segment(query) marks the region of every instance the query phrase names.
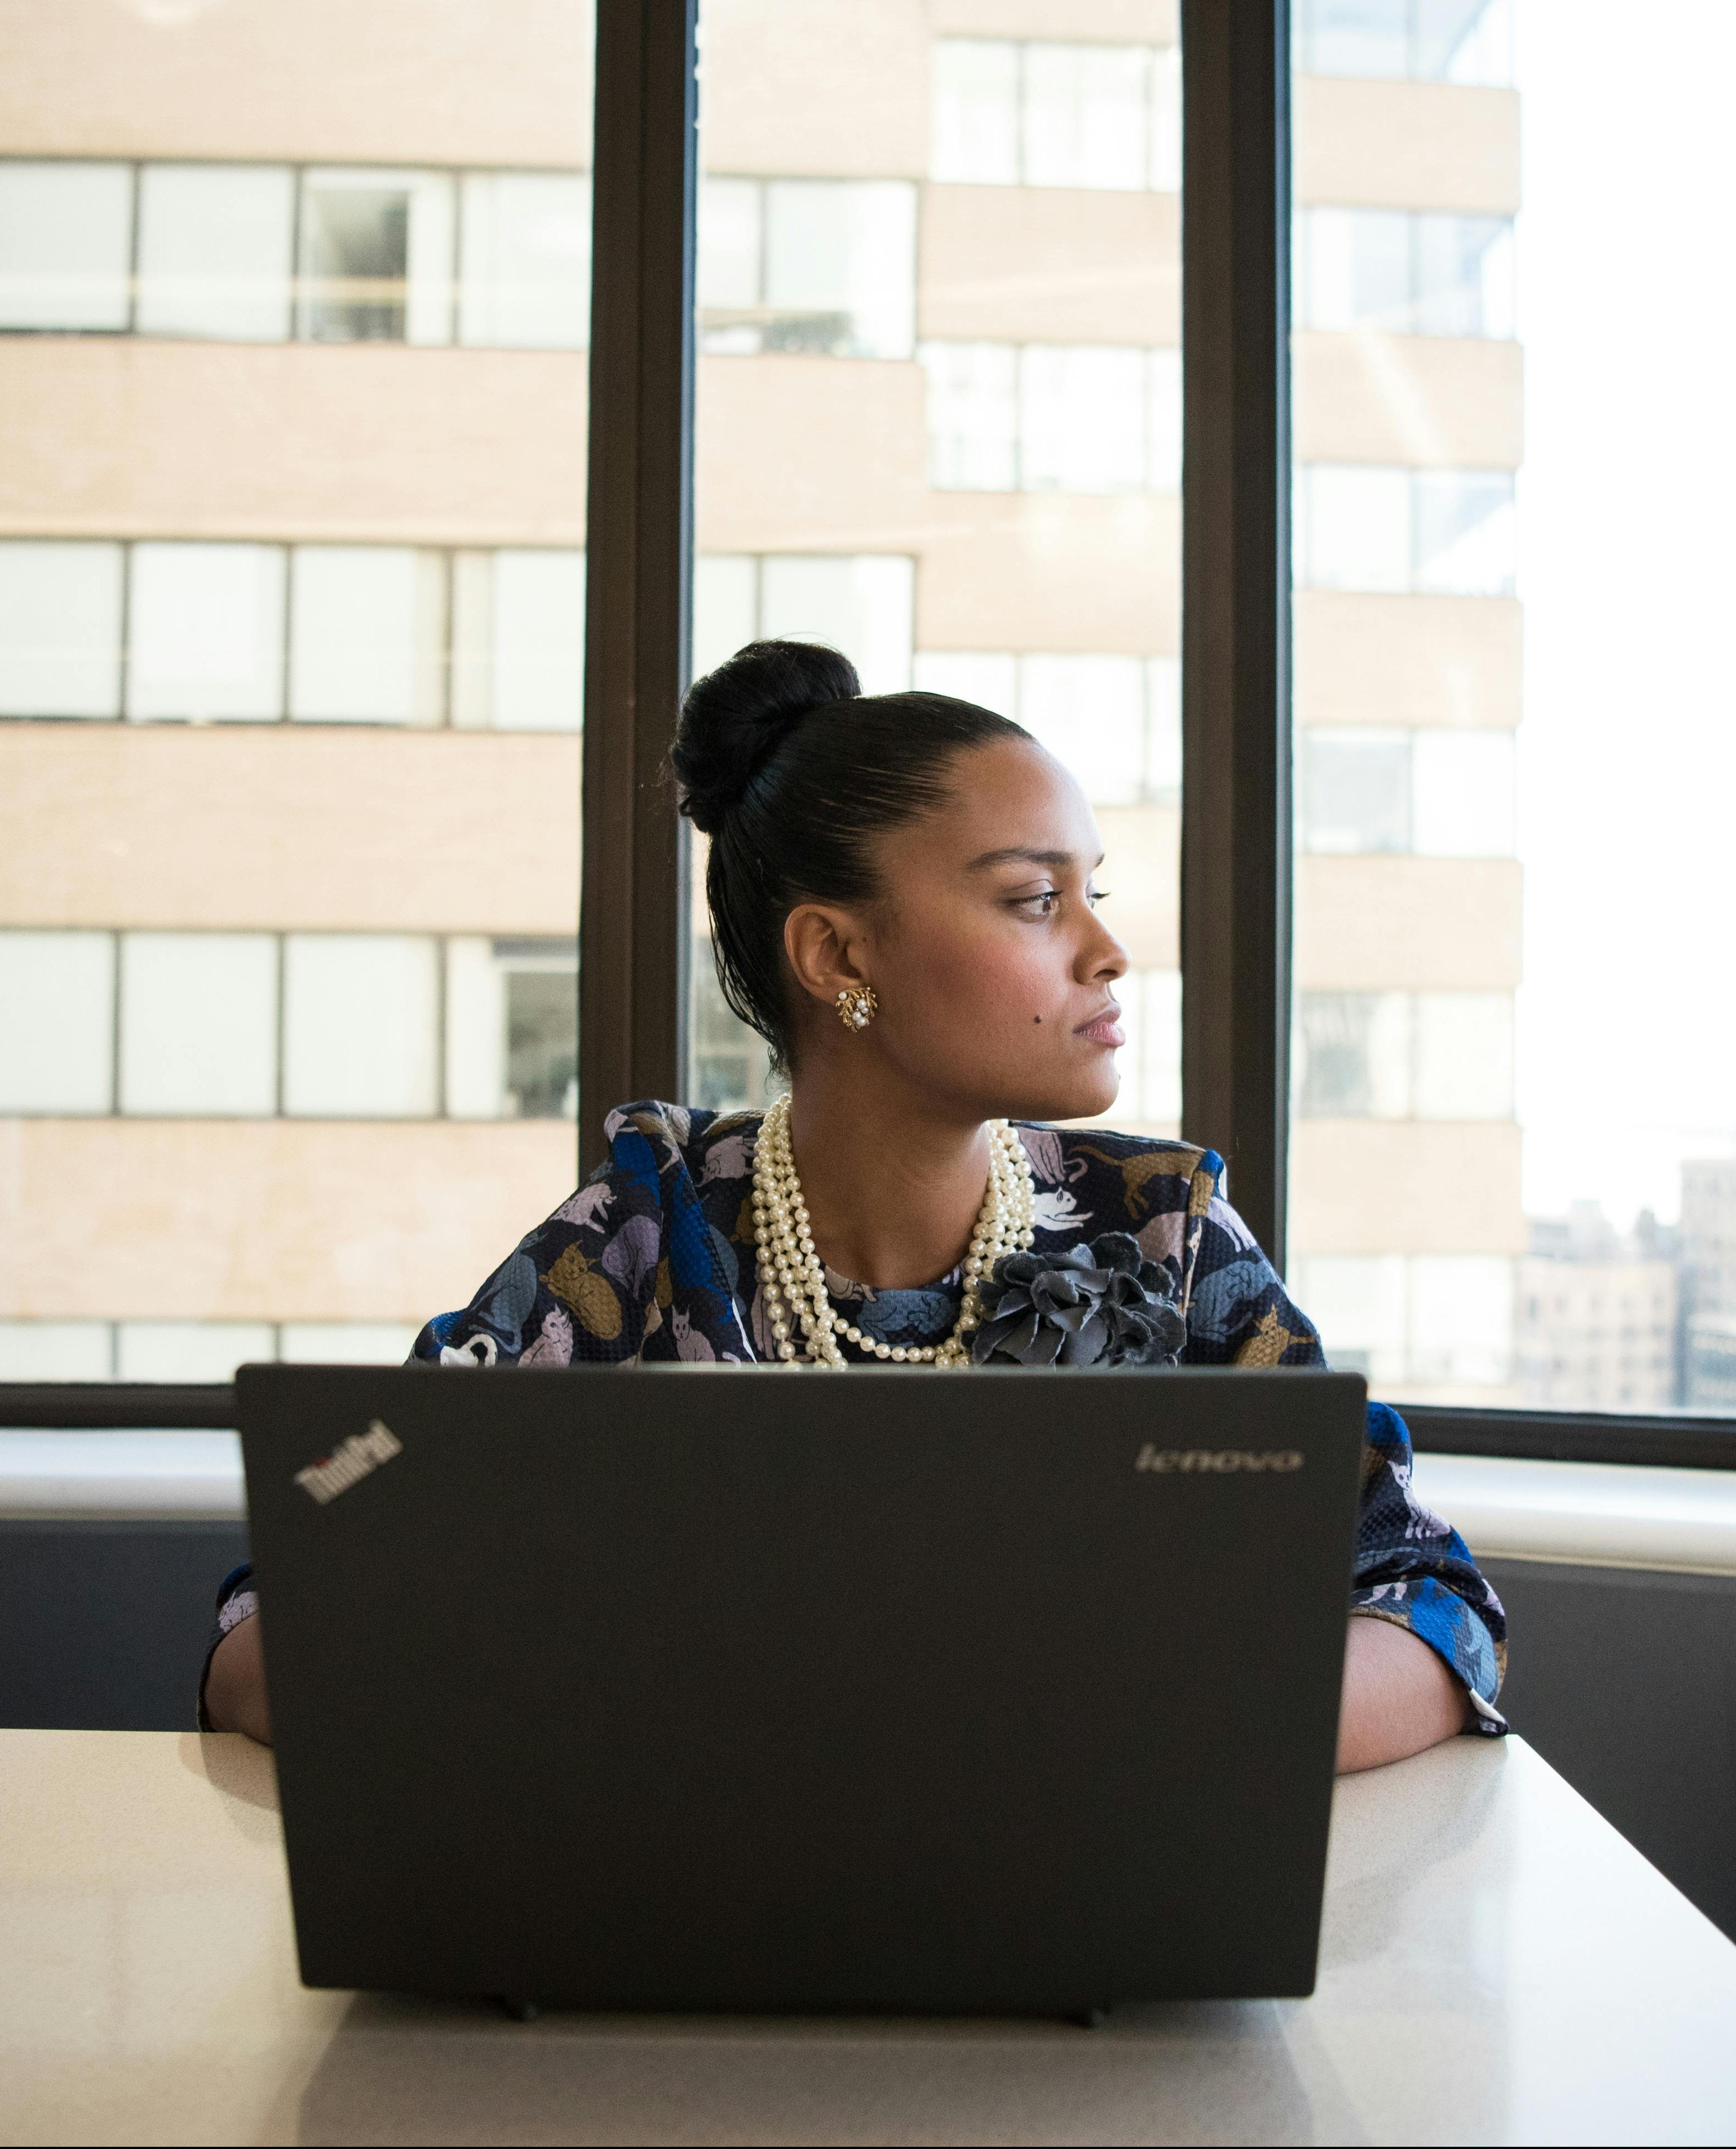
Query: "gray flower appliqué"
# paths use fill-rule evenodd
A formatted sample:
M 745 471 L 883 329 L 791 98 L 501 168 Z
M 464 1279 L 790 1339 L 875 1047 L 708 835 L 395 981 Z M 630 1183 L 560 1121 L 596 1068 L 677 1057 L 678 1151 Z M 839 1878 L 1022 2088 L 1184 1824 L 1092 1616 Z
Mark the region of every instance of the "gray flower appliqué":
M 984 1318 L 972 1346 L 975 1363 L 1014 1362 L 1027 1366 L 1173 1366 L 1186 1338 L 1186 1325 L 1174 1300 L 1175 1282 L 1165 1266 L 1145 1260 L 1136 1241 L 1126 1232 L 1106 1232 L 1090 1242 L 1052 1256 L 1019 1251 L 1004 1256 L 978 1290 Z

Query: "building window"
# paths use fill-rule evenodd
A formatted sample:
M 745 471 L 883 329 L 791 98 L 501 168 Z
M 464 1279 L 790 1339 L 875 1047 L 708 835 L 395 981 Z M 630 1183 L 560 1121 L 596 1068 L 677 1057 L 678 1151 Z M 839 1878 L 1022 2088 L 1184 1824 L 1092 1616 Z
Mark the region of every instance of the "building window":
M 1414 731 L 1321 727 L 1299 732 L 1299 816 L 1303 849 L 1316 854 L 1411 853 L 1438 857 L 1509 857 L 1514 852 L 1516 777 L 1512 734 L 1496 730 Z
M 133 721 L 263 722 L 277 720 L 577 732 L 582 716 L 586 556 L 576 549 L 522 547 L 450 555 L 440 552 L 389 546 L 0 541 L 0 717 L 115 717 L 120 714 L 121 619 L 126 616 L 125 716 Z
M 0 717 L 70 717 L 114 719 L 120 712 L 123 547 L 110 542 L 0 542 Z
M 1507 993 L 1381 993 L 1313 991 L 1299 996 L 1296 1079 L 1299 1115 L 1306 1119 L 1361 1119 L 1497 1122 L 1512 1119 L 1514 1104 L 1513 1001 Z
M 439 971 L 436 944 L 420 935 L 291 934 L 284 941 L 282 1110 L 289 1116 L 355 1119 L 431 1117 L 439 1105 Z
M 914 562 L 906 555 L 702 555 L 695 562 L 692 647 L 695 677 L 711 671 L 747 642 L 763 637 L 822 641 L 843 651 L 856 666 L 867 692 L 902 692 L 911 685 L 914 607 Z
M 1288 1286 L 1319 1328 L 1329 1362 L 1340 1370 L 1360 1371 L 1377 1387 L 1406 1387 L 1410 1392 L 1501 1387 L 1512 1377 L 1516 1263 L 1509 1257 L 1477 1254 L 1416 1255 L 1301 1256 L 1292 1261 Z
M 438 722 L 441 707 L 440 657 L 445 605 L 443 562 L 438 555 L 385 546 L 304 546 L 292 553 L 288 712 L 293 720 L 408 724 Z
M 102 332 L 234 341 L 387 341 L 443 345 L 457 341 L 482 346 L 579 350 L 588 344 L 591 183 L 588 173 L 466 172 L 451 173 L 271 164 L 0 160 L 0 331 Z M 901 300 L 908 357 L 913 292 L 913 205 Z M 881 273 L 869 230 L 860 270 L 872 284 Z
M 267 342 L 284 340 L 290 333 L 290 279 L 294 211 L 294 179 L 288 167 L 221 164 L 147 164 L 140 168 L 136 332 L 143 335 Z
M 1181 777 L 1180 663 L 1175 657 L 1092 654 L 920 652 L 914 661 L 914 685 L 985 706 L 1021 723 L 1074 774 L 1094 804 L 1107 806 L 1178 803 Z
M 206 1117 L 571 1119 L 576 1111 L 577 946 L 571 939 L 336 934 L 173 933 L 0 930 L 0 999 L 11 1018 L 0 1033 L 0 1115 Z
M 0 1381 L 163 1381 L 179 1382 L 228 1382 L 239 1364 L 260 1361 L 399 1364 L 407 1357 L 417 1332 L 414 1325 L 385 1322 L 263 1322 L 177 1321 L 0 1321 Z
M 577 942 L 455 937 L 446 943 L 446 1109 L 453 1117 L 474 1119 L 576 1117 L 577 1024 Z
M 916 263 L 916 188 L 905 181 L 723 178 L 706 178 L 701 190 L 697 269 L 700 333 L 702 349 L 716 355 L 744 355 L 774 352 L 888 360 L 909 359 L 914 343 Z
M 537 349 L 581 349 L 588 344 L 591 237 L 591 182 L 588 174 L 467 173 L 460 181 L 461 274 L 459 294 L 459 341 L 464 345 Z
M 1296 579 L 1305 586 L 1379 593 L 1511 596 L 1515 571 L 1514 492 L 1511 472 L 1416 470 L 1378 466 L 1313 465 L 1298 471 L 1295 526 Z
M 1406 335 L 1509 338 L 1514 334 L 1513 231 L 1512 219 L 1364 209 L 1312 208 L 1301 212 L 1297 226 L 1296 301 L 1297 326 L 1323 331 L 1373 331 Z
M 1180 352 L 1170 348 L 930 342 L 919 349 L 927 375 L 930 483 L 938 490 L 1051 491 L 1105 494 L 1176 491 L 1180 486 L 1181 403 Z
M 0 1114 L 104 1115 L 113 1104 L 115 979 L 113 940 L 106 932 L 0 932 L 0 1005 L 6 1012 L 0 1027 Z
M 930 177 L 939 181 L 1094 189 L 1176 191 L 1180 184 L 1180 99 L 1179 51 L 1171 47 L 942 38 L 934 43 Z
M 131 548 L 128 635 L 126 715 L 133 720 L 274 721 L 284 712 L 284 641 L 285 621 L 285 554 L 280 546 L 229 544 L 145 543 Z
M 279 943 L 269 934 L 128 933 L 120 937 L 119 1109 L 125 1114 L 148 1116 L 272 1116 L 278 1109 Z
M 133 194 L 133 169 L 123 163 L 0 161 L 0 330 L 53 332 L 123 332 L 129 327 Z
M 1467 85 L 1506 87 L 1512 79 L 1512 15 L 1510 0 L 1299 0 L 1297 23 L 1299 70 L 1304 73 L 1450 82 Z
M 450 176 L 431 173 L 312 169 L 303 176 L 299 333 L 308 340 L 322 342 L 390 341 L 440 345 L 451 340 L 454 249 L 454 193 Z

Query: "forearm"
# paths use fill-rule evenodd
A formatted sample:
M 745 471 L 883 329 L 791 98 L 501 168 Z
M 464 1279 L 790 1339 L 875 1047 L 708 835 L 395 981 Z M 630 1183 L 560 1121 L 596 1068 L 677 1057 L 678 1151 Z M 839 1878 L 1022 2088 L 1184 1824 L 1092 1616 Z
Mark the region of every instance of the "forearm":
M 204 1687 L 205 1715 L 213 1730 L 243 1733 L 261 1744 L 271 1744 L 271 1731 L 258 1613 L 241 1620 L 224 1635 L 211 1658 Z
M 1356 1615 L 1349 1619 L 1336 1768 L 1341 1774 L 1371 1769 L 1413 1754 L 1455 1735 L 1465 1728 L 1469 1704 L 1465 1690 L 1438 1654 L 1406 1628 L 1387 1619 Z

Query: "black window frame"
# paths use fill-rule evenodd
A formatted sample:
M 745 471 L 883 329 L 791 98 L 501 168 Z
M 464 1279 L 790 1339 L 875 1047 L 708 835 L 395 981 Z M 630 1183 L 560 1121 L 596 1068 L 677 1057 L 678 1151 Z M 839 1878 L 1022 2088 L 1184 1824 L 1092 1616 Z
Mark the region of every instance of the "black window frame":
M 1184 1125 L 1225 1157 L 1237 1206 L 1281 1271 L 1285 1263 L 1291 1092 L 1292 838 L 1291 650 L 1291 0 L 1182 0 L 1183 577 L 1182 1032 Z M 698 0 L 597 0 L 580 984 L 580 1175 L 603 1156 L 601 1101 L 680 1096 L 687 1080 L 691 860 L 664 764 L 674 713 L 687 683 L 692 570 Z M 1736 1468 L 1736 1418 L 1406 1406 L 1417 1449 L 1495 1457 L 1721 1469 Z M 235 1413 L 229 1385 L 0 1382 L 0 1426 L 53 1428 L 231 1427 Z

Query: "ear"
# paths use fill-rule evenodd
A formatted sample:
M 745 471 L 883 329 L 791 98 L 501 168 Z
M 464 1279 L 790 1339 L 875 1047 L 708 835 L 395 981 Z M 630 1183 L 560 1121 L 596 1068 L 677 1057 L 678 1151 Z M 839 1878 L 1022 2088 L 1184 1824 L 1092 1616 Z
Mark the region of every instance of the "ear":
M 793 908 L 786 918 L 783 932 L 786 955 L 803 992 L 830 1007 L 841 991 L 870 983 L 862 963 L 867 951 L 860 920 L 851 910 L 807 903 Z

